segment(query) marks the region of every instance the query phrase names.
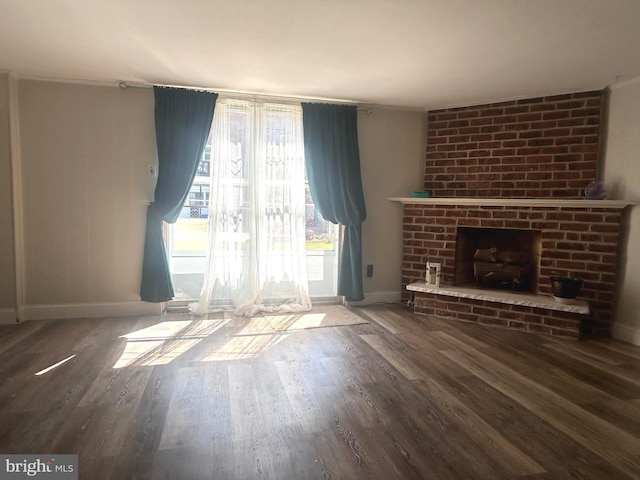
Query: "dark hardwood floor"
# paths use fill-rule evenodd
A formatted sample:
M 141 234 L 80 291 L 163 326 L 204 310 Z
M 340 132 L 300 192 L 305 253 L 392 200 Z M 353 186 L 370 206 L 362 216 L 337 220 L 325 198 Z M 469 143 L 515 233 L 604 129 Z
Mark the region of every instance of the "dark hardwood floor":
M 620 480 L 640 478 L 640 348 L 611 340 L 578 342 L 416 316 L 399 306 L 375 306 L 356 310 L 370 322 L 362 325 L 264 333 L 259 319 L 234 318 L 191 321 L 188 315 L 174 314 L 158 317 L 37 321 L 0 326 L 0 453 L 78 453 L 81 479 L 466 479 L 592 479 Z

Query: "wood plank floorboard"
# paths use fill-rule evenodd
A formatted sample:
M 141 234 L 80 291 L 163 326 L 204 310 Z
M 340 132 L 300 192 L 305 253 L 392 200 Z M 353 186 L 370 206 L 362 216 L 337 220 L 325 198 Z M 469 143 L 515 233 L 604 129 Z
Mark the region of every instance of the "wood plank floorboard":
M 370 323 L 290 332 L 275 330 L 269 321 L 222 314 L 202 318 L 176 313 L 161 316 L 40 321 L 0 326 L 0 453 L 79 454 L 79 478 L 90 480 L 221 479 L 327 480 L 340 479 L 414 479 L 623 480 L 640 479 L 640 347 L 609 340 L 577 342 L 412 314 L 400 305 L 376 305 L 352 310 Z

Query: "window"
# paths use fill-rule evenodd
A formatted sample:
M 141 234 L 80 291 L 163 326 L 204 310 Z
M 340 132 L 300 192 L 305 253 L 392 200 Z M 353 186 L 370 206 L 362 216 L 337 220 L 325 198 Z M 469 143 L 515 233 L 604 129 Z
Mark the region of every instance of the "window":
M 226 257 L 218 263 L 232 264 L 230 252 L 248 248 L 253 236 L 250 224 L 252 219 L 259 217 L 259 227 L 269 230 L 269 240 L 260 247 L 261 251 L 270 250 L 270 257 L 260 267 L 271 275 L 283 268 L 282 256 L 290 234 L 293 215 L 298 210 L 302 222 L 303 252 L 309 283 L 309 293 L 314 297 L 335 297 L 337 281 L 337 257 L 338 227 L 323 220 L 316 210 L 304 180 L 304 163 L 298 174 L 291 162 L 296 151 L 290 146 L 295 121 L 288 111 L 294 107 L 271 104 L 256 105 L 251 102 L 226 99 L 218 103 L 215 115 L 225 115 L 227 122 L 220 124 L 220 118 L 214 118 L 214 126 L 193 184 L 178 222 L 170 227 L 168 240 L 171 268 L 177 300 L 187 301 L 197 299 L 203 284 L 207 250 L 212 235 L 211 224 L 219 225 L 218 240 L 222 242 L 217 253 Z M 223 125 L 224 146 L 216 145 L 215 125 Z M 292 189 L 300 189 L 299 205 L 288 204 L 285 199 L 290 197 Z M 211 201 L 221 209 L 217 213 L 209 210 Z M 290 179 L 297 175 L 299 185 L 292 185 Z M 255 108 L 262 109 L 260 115 L 255 114 Z M 286 277 L 291 273 L 282 271 L 280 275 Z M 258 131 L 264 132 L 261 138 L 256 137 Z M 245 261 L 240 268 L 248 268 Z

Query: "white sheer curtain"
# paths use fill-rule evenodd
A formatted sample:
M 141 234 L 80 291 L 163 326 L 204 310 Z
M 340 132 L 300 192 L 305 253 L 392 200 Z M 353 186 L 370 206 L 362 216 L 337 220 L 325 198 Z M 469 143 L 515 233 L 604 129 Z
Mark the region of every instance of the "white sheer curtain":
M 190 305 L 192 313 L 203 314 L 212 311 L 231 309 L 235 314 L 251 316 L 259 312 L 302 311 L 311 309 L 306 268 L 305 217 L 305 173 L 301 106 L 288 105 L 219 98 L 216 107 L 212 128 L 211 187 L 209 217 L 209 240 L 203 287 L 199 301 Z

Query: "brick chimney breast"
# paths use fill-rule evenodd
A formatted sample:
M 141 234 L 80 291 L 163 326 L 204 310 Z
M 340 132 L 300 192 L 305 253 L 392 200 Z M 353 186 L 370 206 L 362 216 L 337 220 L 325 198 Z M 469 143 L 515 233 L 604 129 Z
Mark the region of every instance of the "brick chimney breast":
M 582 198 L 584 188 L 597 177 L 601 115 L 602 91 L 591 91 L 489 104 L 430 111 L 428 115 L 427 147 L 424 189 L 435 197 Z

